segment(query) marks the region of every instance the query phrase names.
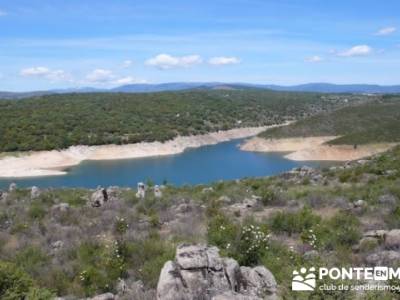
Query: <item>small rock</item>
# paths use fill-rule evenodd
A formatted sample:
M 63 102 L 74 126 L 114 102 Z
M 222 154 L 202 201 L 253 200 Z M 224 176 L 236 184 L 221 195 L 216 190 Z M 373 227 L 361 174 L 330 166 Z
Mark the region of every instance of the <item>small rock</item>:
M 58 250 L 62 248 L 64 244 L 63 241 L 59 240 L 54 242 L 51 245 L 51 246 L 53 249 L 54 250 Z
M 246 199 L 248 198 L 244 199 L 243 203 L 245 207 L 250 208 L 252 208 L 256 206 L 257 202 L 257 200 L 252 198 L 253 199 Z
M 34 186 L 32 186 L 31 191 L 31 199 L 35 199 L 39 197 L 40 195 L 40 191 L 38 187 Z
M 161 188 L 157 185 L 155 185 L 154 188 L 154 195 L 156 198 L 160 198 L 162 197 L 162 193 Z
M 126 283 L 123 279 L 119 279 L 116 287 L 116 292 L 117 290 L 118 295 L 124 295 L 127 291 L 128 288 Z
M 397 170 L 386 170 L 385 169 L 384 174 L 388 176 L 396 175 L 397 174 Z
M 207 188 L 203 188 L 202 193 L 207 193 L 212 192 L 215 190 L 211 187 L 205 187 Z
M 218 199 L 218 200 L 223 203 L 225 204 L 229 204 L 228 205 L 232 203 L 231 197 L 230 199 L 228 196 L 224 195 L 222 196 Z
M 390 194 L 384 194 L 386 195 L 381 195 L 378 199 L 378 203 L 382 204 L 386 206 L 394 207 L 395 206 L 397 202 L 397 199 L 394 195 Z
M 52 213 L 65 212 L 69 210 L 70 206 L 68 203 L 60 203 L 55 205 L 54 204 L 51 208 L 51 211 Z
M 114 294 L 110 293 L 106 293 L 104 294 L 98 295 L 90 299 L 93 300 L 114 300 L 115 298 Z
M 357 163 L 361 165 L 363 165 L 369 162 L 369 160 L 361 159 L 362 160 L 358 160 Z
M 140 182 L 137 185 L 137 190 L 136 197 L 141 199 L 145 198 L 146 186 L 144 183 Z
M 355 208 L 363 208 L 367 206 L 367 203 L 363 200 L 360 199 L 360 200 L 355 201 L 353 204 Z
M 388 232 L 387 230 L 370 230 L 372 231 L 368 231 L 363 234 L 363 237 L 370 237 L 375 238 L 381 241 L 383 241 L 385 236 Z
M 389 266 L 398 265 L 400 262 L 400 253 L 396 251 L 388 250 L 390 251 L 380 251 L 380 252 L 368 255 L 365 260 L 366 260 L 367 264 L 374 266 Z
M 395 229 L 386 233 L 384 241 L 385 248 L 388 249 L 392 250 L 396 250 L 400 249 L 400 229 Z
M 342 197 L 338 197 L 333 200 L 333 206 L 341 209 L 346 210 L 351 209 L 352 206 L 351 205 L 348 200 Z
M 17 188 L 17 184 L 15 183 L 11 183 L 9 186 L 9 192 L 12 192 L 16 190 Z

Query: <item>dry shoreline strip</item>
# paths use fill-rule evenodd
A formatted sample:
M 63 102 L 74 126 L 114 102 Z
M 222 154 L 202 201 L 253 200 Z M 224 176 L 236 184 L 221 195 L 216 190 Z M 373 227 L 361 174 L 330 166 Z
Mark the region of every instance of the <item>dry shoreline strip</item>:
M 267 139 L 256 137 L 250 139 L 240 146 L 240 149 L 245 151 L 264 152 L 291 152 L 285 156 L 286 158 L 297 161 L 343 161 L 356 160 L 386 151 L 395 146 L 395 143 L 387 143 L 359 145 L 355 148 L 351 145 L 330 145 L 324 144 L 328 141 L 337 138 L 336 136 L 324 136 L 320 137 L 309 137 L 293 138 L 271 139 Z
M 107 160 L 137 158 L 177 154 L 182 152 L 189 148 L 194 148 L 208 145 L 212 145 L 230 140 L 254 136 L 268 128 L 277 126 L 278 125 L 270 126 L 242 128 L 233 129 L 225 131 L 214 132 L 202 135 L 190 136 L 179 136 L 172 140 L 163 143 L 159 142 L 141 143 L 121 145 L 81 146 L 73 146 L 64 150 L 42 151 L 23 153 L 17 156 L 5 156 L 0 159 L 0 177 L 28 177 L 58 175 L 66 174 L 66 168 L 80 164 L 83 160 Z

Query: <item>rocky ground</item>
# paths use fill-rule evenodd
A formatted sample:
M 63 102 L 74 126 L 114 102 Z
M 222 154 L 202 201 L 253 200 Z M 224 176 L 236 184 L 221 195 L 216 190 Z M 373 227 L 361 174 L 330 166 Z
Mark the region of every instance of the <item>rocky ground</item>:
M 399 266 L 400 259 L 400 147 L 384 154 L 319 170 L 302 167 L 275 177 L 246 179 L 212 184 L 177 188 L 172 186 L 154 186 L 151 182 L 132 188 L 107 187 L 94 190 L 66 189 L 23 189 L 13 185 L 6 191 L 0 192 L 0 299 L 14 299 L 28 295 L 28 299 L 50 299 L 56 296 L 68 299 L 277 299 L 393 299 L 399 296 L 389 292 L 370 293 L 331 292 L 293 293 L 290 288 L 292 272 L 302 266 Z

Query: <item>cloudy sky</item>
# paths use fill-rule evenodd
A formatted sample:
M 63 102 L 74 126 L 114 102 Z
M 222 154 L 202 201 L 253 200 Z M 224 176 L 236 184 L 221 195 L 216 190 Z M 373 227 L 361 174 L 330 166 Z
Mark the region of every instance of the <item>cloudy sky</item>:
M 19 91 L 88 86 L 109 87 L 133 83 L 151 83 L 185 81 L 211 81 L 290 84 L 314 82 L 400 84 L 400 0 L 342 0 L 331 1 L 315 0 L 162 0 L 133 1 L 123 0 L 0 0 L 0 90 Z

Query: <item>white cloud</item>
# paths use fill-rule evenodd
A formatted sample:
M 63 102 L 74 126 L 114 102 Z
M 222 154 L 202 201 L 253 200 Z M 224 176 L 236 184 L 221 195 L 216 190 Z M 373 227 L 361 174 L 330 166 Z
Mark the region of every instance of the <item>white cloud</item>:
M 148 59 L 145 63 L 146 65 L 153 66 L 163 70 L 168 69 L 183 67 L 187 68 L 192 66 L 198 64 L 202 63 L 202 58 L 198 55 L 177 56 L 172 56 L 168 54 L 160 54 L 150 59 Z
M 389 35 L 393 33 L 397 30 L 396 27 L 384 27 L 386 28 L 382 28 L 375 33 L 375 35 L 380 36 L 384 36 Z
M 132 76 L 121 76 L 114 73 L 113 71 L 105 69 L 95 69 L 86 75 L 85 80 L 81 83 L 85 84 L 89 84 L 110 85 L 123 85 L 139 83 L 145 83 L 148 81 L 140 79 L 139 79 Z
M 315 55 L 315 56 L 308 57 L 304 60 L 307 62 L 313 63 L 317 63 L 323 61 L 323 58 L 319 56 Z
M 101 69 L 95 69 L 86 75 L 86 81 L 90 82 L 91 83 L 106 83 L 111 81 L 115 79 L 115 76 L 111 70 Z
M 338 56 L 346 57 L 359 56 L 364 56 L 368 55 L 372 53 L 372 49 L 370 46 L 366 45 L 358 45 L 346 50 L 338 53 Z
M 65 71 L 60 69 L 58 70 L 52 70 L 46 67 L 39 66 L 37 67 L 25 68 L 20 71 L 20 75 L 24 77 L 33 77 L 46 78 L 52 81 L 57 81 L 66 80 L 71 81 L 72 79 L 71 75 L 66 72 Z
M 7 14 L 7 12 L 3 10 L 0 9 L 0 18 L 2 16 L 6 16 Z
M 131 66 L 133 63 L 133 61 L 131 60 L 125 60 L 124 62 L 123 60 L 122 66 L 123 68 L 127 68 Z
M 138 79 L 131 76 L 125 76 L 127 77 L 122 77 L 113 81 L 114 84 L 121 85 L 133 84 L 142 83 L 147 83 L 147 81 L 145 80 Z
M 237 64 L 240 63 L 240 59 L 239 59 L 236 57 L 228 57 L 222 56 L 220 57 L 213 57 L 210 59 L 208 60 L 209 64 L 218 66 L 223 65 Z
M 20 72 L 21 75 L 25 77 L 34 76 L 39 76 L 37 77 L 49 75 L 48 74 L 50 73 L 50 69 L 49 69 L 46 67 L 42 67 L 38 66 L 40 67 L 34 67 L 22 69 Z

